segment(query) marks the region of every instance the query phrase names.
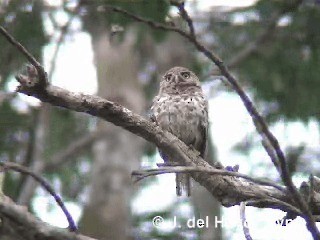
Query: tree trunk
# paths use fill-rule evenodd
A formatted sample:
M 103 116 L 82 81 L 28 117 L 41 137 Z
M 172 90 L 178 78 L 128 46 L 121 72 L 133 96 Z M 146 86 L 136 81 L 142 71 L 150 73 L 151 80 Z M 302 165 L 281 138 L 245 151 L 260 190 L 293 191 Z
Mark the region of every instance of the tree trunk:
M 133 184 L 131 180 L 131 171 L 138 168 L 140 159 L 142 155 L 142 140 L 118 127 L 110 124 L 102 120 L 97 120 L 97 131 L 107 131 L 106 138 L 98 141 L 93 145 L 94 155 L 89 200 L 85 207 L 82 219 L 80 224 L 81 232 L 90 236 L 101 239 L 133 239 L 131 232 L 130 209 L 129 205 L 132 194 L 132 190 Z M 127 32 L 125 38 L 122 43 L 111 43 L 108 34 L 104 31 L 96 31 L 92 36 L 92 40 L 95 57 L 99 87 L 98 95 L 102 96 L 126 106 L 130 109 L 139 113 L 145 105 L 143 91 L 137 77 L 138 71 L 138 60 L 136 59 L 133 47 L 134 44 L 132 32 Z
M 209 220 L 209 228 L 205 228 L 201 229 L 200 236 L 200 240 L 223 240 L 222 229 L 221 224 L 218 222 L 222 220 L 221 211 L 221 206 L 219 202 L 215 199 L 212 196 L 205 188 L 201 186 L 197 183 L 195 183 L 193 188 L 192 195 L 192 200 L 195 210 L 198 219 L 206 219 L 207 216 Z M 206 160 L 210 163 L 216 160 L 216 156 L 214 146 L 212 142 L 212 139 L 209 134 L 208 149 Z M 217 226 L 215 225 L 217 222 Z
M 32 161 L 30 168 L 32 171 L 40 175 L 41 175 L 44 169 L 45 162 L 44 155 L 48 137 L 50 123 L 50 119 L 51 105 L 44 103 L 42 103 L 39 112 L 37 124 L 36 124 L 34 148 L 32 154 L 33 157 L 31 157 Z M 17 203 L 21 205 L 29 205 L 34 194 L 37 184 L 35 180 L 31 177 L 27 177 L 21 188 L 21 190 L 17 199 Z

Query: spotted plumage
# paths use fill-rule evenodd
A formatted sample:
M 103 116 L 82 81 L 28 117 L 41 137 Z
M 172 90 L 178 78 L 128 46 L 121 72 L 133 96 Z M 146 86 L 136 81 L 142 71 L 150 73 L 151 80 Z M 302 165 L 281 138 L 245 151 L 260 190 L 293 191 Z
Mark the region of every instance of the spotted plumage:
M 158 95 L 154 98 L 151 110 L 152 114 L 152 118 L 159 126 L 175 135 L 187 145 L 192 147 L 199 151 L 201 156 L 204 157 L 206 149 L 208 125 L 208 104 L 202 91 L 199 79 L 193 72 L 186 68 L 180 67 L 174 67 L 167 71 L 160 81 L 160 89 Z M 186 174 L 177 174 L 176 180 L 177 184 L 177 195 L 181 197 L 182 193 L 181 187 L 185 189 L 189 197 L 190 193 L 190 177 Z M 169 162 L 174 162 L 171 158 Z

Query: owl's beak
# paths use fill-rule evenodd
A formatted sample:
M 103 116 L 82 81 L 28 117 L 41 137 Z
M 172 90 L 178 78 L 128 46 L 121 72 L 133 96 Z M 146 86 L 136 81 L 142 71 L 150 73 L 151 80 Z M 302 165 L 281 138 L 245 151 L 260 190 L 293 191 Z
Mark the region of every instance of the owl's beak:
M 175 82 L 178 83 L 185 82 L 183 81 L 185 80 L 178 75 L 173 76 L 175 77 Z

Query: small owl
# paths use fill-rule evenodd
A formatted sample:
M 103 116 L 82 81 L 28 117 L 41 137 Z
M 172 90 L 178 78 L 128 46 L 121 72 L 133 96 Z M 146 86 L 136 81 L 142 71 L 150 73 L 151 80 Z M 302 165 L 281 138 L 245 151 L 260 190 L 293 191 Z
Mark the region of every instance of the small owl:
M 200 156 L 204 158 L 206 149 L 208 129 L 208 103 L 202 91 L 199 79 L 193 72 L 186 68 L 182 67 L 173 67 L 165 73 L 160 82 L 160 89 L 158 95 L 154 98 L 151 110 L 152 114 L 151 119 L 158 124 L 161 128 L 170 132 L 177 137 L 187 145 L 192 147 L 200 152 Z M 187 195 L 190 196 L 190 178 L 188 174 L 180 174 L 182 173 L 176 175 L 176 192 L 178 196 L 182 196 L 182 188 L 185 189 Z M 174 159 L 169 159 L 160 152 L 160 154 L 165 161 L 175 163 Z

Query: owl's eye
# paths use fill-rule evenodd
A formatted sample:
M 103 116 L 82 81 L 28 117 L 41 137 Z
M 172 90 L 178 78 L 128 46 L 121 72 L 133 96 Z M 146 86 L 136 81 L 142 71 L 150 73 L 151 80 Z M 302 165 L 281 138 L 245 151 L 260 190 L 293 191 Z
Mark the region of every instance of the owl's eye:
M 182 71 L 181 76 L 186 79 L 190 78 L 190 72 L 183 72 Z
M 172 74 L 168 74 L 164 76 L 165 80 L 169 82 L 171 80 L 172 76 Z

